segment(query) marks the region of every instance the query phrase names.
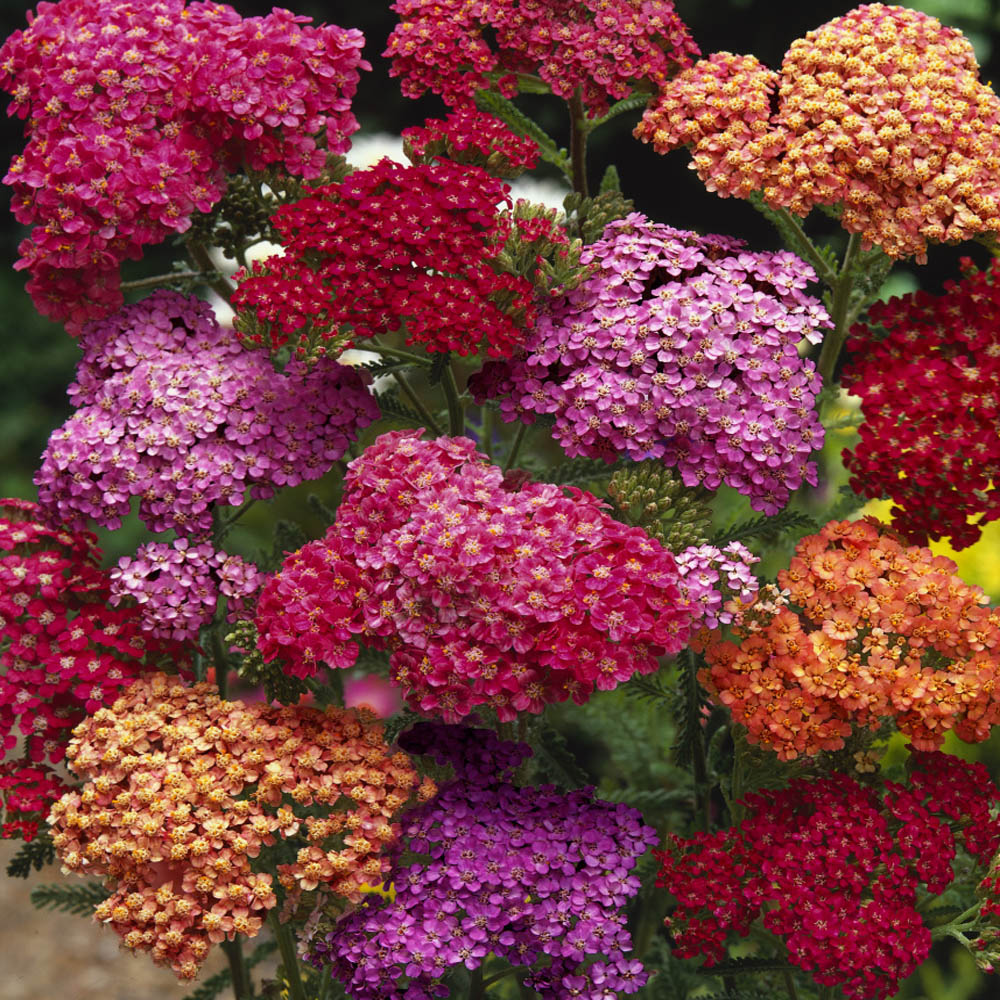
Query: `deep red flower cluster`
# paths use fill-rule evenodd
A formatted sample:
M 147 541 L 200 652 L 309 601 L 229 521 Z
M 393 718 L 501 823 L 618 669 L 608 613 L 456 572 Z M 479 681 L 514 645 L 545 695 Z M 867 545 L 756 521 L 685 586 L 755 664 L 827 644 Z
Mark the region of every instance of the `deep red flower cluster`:
M 958 842 L 950 823 L 964 829 L 961 842 L 980 866 L 986 866 L 1000 843 L 1000 822 L 989 813 L 1000 797 L 985 768 L 942 753 L 917 752 L 910 758 L 911 777 L 907 786 L 884 781 L 881 792 L 840 774 L 814 781 L 799 779 L 783 790 L 758 792 L 744 798 L 748 818 L 739 827 L 686 839 L 675 836 L 669 849 L 656 853 L 662 864 L 658 885 L 669 887 L 679 904 L 667 921 L 678 957 L 704 956 L 709 967 L 725 957 L 725 940 L 733 930 L 744 937 L 760 915 L 766 928 L 784 940 L 792 963 L 810 972 L 819 985 L 840 985 L 849 1000 L 890 997 L 930 952 L 931 936 L 916 908 L 918 887 L 939 895 L 954 879 L 953 863 Z
M 143 247 L 189 228 L 192 213 L 209 211 L 226 191 L 226 175 L 244 165 L 261 170 L 277 163 L 294 175 L 316 177 L 328 154 L 345 152 L 358 125 L 349 108 L 362 67 L 360 32 L 332 26 L 308 27 L 310 19 L 276 8 L 267 16 L 242 19 L 233 8 L 221 3 L 170 0 L 63 0 L 40 5 L 28 28 L 11 36 L 0 50 L 0 86 L 14 95 L 10 113 L 26 119 L 28 145 L 3 180 L 14 187 L 14 212 L 19 221 L 34 228 L 20 248 L 19 267 L 31 271 L 28 289 L 40 311 L 77 329 L 84 320 L 106 316 L 121 305 L 118 269 L 123 260 L 140 258 Z M 325 149 L 313 137 L 322 131 Z
M 0 781 L 8 811 L 44 814 L 54 796 L 45 764 L 62 760 L 71 729 L 87 714 L 114 699 L 121 688 L 159 657 L 169 656 L 176 662 L 181 659 L 177 646 L 148 638 L 142 631 L 136 608 L 110 608 L 109 576 L 99 566 L 100 553 L 90 532 L 69 532 L 47 526 L 40 519 L 40 509 L 33 503 L 15 499 L 0 500 L 0 752 L 14 756 L 2 764 L 4 777 Z M 32 832 L 34 827 L 21 823 L 10 831 Z M 27 810 L 26 803 L 33 799 L 38 809 Z
M 39 824 L 48 814 L 52 806 L 70 787 L 58 773 L 45 764 L 37 764 L 22 758 L 0 762 L 0 838 L 33 840 L 38 831 Z
M 392 6 L 401 20 L 390 36 L 385 56 L 393 58 L 391 75 L 401 77 L 404 96 L 419 97 L 427 90 L 439 94 L 450 105 L 469 103 L 477 90 L 488 88 L 494 81 L 503 95 L 512 97 L 519 91 L 518 74 L 534 75 L 546 83 L 553 94 L 569 99 L 579 87 L 589 116 L 594 117 L 606 111 L 610 100 L 628 97 L 634 86 L 657 86 L 677 67 L 687 65 L 699 51 L 669 0 L 421 0 L 397 0 Z
M 917 544 L 948 536 L 958 550 L 978 541 L 983 525 L 1000 517 L 1000 437 L 997 432 L 1000 416 L 1000 261 L 983 271 L 976 271 L 967 258 L 963 280 L 947 283 L 940 297 L 921 291 L 870 306 L 867 323 L 855 325 L 847 347 L 852 357 L 843 374 L 843 385 L 861 399 L 865 418 L 855 450 L 843 452 L 845 464 L 852 474 L 851 488 L 864 497 L 891 497 L 893 526 Z
M 272 350 L 297 335 L 300 352 L 315 338 L 344 340 L 344 325 L 351 342 L 406 327 L 408 344 L 424 344 L 429 351 L 469 354 L 484 348 L 492 357 L 508 357 L 524 334 L 512 315 L 533 317 L 532 286 L 526 279 L 501 272 L 495 260 L 510 232 L 509 215 L 497 211 L 498 203 L 509 203 L 508 186 L 479 167 L 438 159 L 432 163 L 404 166 L 385 158 L 369 169 L 353 171 L 341 182 L 317 189 L 311 197 L 280 207 L 273 220 L 286 254 L 254 264 L 248 276 L 244 271 L 232 301 L 237 308 L 253 312 L 267 328 Z M 265 335 L 257 331 L 249 339 L 263 345 Z
M 331 667 L 351 667 L 358 653 L 354 640 L 391 651 L 393 678 L 415 708 L 454 721 L 484 703 L 508 721 L 520 711 L 540 712 L 545 704 L 572 698 L 582 704 L 596 688 L 610 689 L 637 673 L 656 671 L 658 654 L 678 651 L 689 637 L 692 611 L 679 595 L 677 567 L 672 555 L 641 530 L 614 521 L 591 494 L 538 483 L 514 484 L 464 437 L 421 441 L 417 431 L 384 434 L 350 465 L 338 518 L 324 537 L 289 557 L 263 590 L 256 620 L 265 659 L 281 656 L 292 674 L 309 676 L 324 662 Z

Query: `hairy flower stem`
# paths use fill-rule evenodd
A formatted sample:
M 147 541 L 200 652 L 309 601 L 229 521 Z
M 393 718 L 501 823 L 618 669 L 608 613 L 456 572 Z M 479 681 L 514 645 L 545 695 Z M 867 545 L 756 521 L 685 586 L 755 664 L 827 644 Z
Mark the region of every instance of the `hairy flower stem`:
M 228 303 L 232 294 L 235 289 L 228 279 L 217 270 L 213 263 L 206 247 L 198 243 L 188 242 L 186 246 L 189 255 L 196 266 L 206 274 L 205 281 L 207 285 Z
M 691 749 L 692 769 L 695 786 L 696 806 L 696 820 L 699 824 L 699 828 L 707 832 L 711 831 L 711 790 L 704 742 L 700 725 L 695 720 L 694 725 L 695 731 L 691 739 Z M 688 689 L 684 694 L 689 721 L 698 712 L 700 705 L 699 688 L 697 678 L 697 667 L 694 653 L 688 648 L 682 655 L 688 659 L 688 668 L 684 673 Z
M 457 384 L 452 366 L 450 362 L 445 366 L 442 384 L 447 402 L 449 417 L 449 434 L 454 437 L 463 436 L 465 428 L 465 414 L 461 403 Z
M 397 372 L 393 375 L 400 389 L 425 423 L 428 430 L 436 436 L 441 436 L 443 432 L 440 426 L 406 380 L 403 375 Z
M 573 190 L 584 197 L 588 197 L 588 189 L 586 165 L 586 154 L 587 130 L 581 90 L 578 86 L 568 103 L 570 122 L 570 149 L 572 180 Z
M 861 234 L 854 233 L 850 237 L 840 272 L 832 288 L 831 308 L 830 312 L 834 327 L 825 335 L 817 364 L 817 369 L 823 381 L 824 386 L 831 384 L 833 373 L 847 335 L 850 325 L 854 321 L 856 311 L 850 310 L 854 281 L 853 266 L 861 245 Z
M 176 282 L 198 279 L 208 280 L 216 273 L 213 268 L 211 272 L 187 270 L 149 276 L 144 278 L 120 283 L 120 290 L 125 291 L 136 290 L 170 285 Z
M 253 996 L 253 989 L 243 952 L 241 938 L 237 935 L 232 941 L 224 940 L 221 946 L 226 955 L 228 961 L 235 1000 L 246 1000 Z
M 838 275 L 818 251 L 802 227 L 799 218 L 784 208 L 773 209 L 782 219 L 787 228 L 795 237 L 793 249 L 795 253 L 807 260 L 814 268 L 820 281 L 832 289 L 836 284 Z
M 480 409 L 481 425 L 481 440 L 480 445 L 483 451 L 492 462 L 494 455 L 493 441 L 494 423 L 494 417 L 492 409 L 488 406 L 483 405 Z
M 271 925 L 281 956 L 285 982 L 288 990 L 289 1000 L 307 1000 L 301 976 L 293 937 L 288 926 L 279 922 L 276 914 L 272 912 L 268 919 Z

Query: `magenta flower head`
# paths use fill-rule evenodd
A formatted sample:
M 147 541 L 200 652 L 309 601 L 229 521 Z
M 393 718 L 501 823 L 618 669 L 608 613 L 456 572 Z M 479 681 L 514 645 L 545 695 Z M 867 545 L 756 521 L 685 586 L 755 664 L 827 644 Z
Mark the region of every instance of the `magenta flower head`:
M 277 487 L 320 478 L 343 453 L 361 428 L 378 418 L 379 408 L 359 373 L 326 357 L 310 367 L 296 360 L 277 373 L 266 354 L 244 350 L 233 332 L 219 327 L 208 304 L 171 292 L 159 292 L 108 318 L 88 325 L 80 338 L 84 354 L 68 394 L 79 409 L 51 437 L 36 478 L 41 503 L 68 523 L 82 526 L 88 517 L 105 526 L 116 527 L 138 497 L 140 518 L 154 531 L 173 529 L 183 536 L 203 534 L 211 529 L 212 504 L 237 505 L 249 498 L 268 498 Z
M 717 489 L 723 482 L 749 497 L 753 508 L 775 514 L 803 482 L 816 483 L 816 468 L 808 455 L 823 443 L 823 429 L 812 407 L 821 384 L 812 362 L 799 357 L 796 346 L 804 338 L 816 344 L 830 321 L 820 302 L 804 291 L 815 276 L 810 266 L 791 253 L 752 253 L 737 239 L 677 230 L 634 214 L 609 226 L 602 239 L 585 250 L 580 263 L 594 265 L 592 276 L 545 311 L 521 349 L 509 362 L 489 363 L 471 384 L 479 401 L 502 396 L 503 418 L 531 423 L 543 414 L 555 419 L 554 435 L 570 456 L 634 459 L 657 458 L 678 469 L 686 485 Z
M 192 213 L 209 211 L 226 191 L 226 174 L 245 166 L 260 171 L 275 165 L 293 175 L 317 177 L 329 153 L 344 153 L 358 125 L 350 109 L 361 69 L 370 68 L 360 56 L 362 34 L 334 26 L 308 26 L 310 19 L 276 8 L 264 17 L 243 19 L 226 4 L 177 0 L 66 0 L 40 4 L 27 29 L 14 33 L 0 49 L 0 86 L 14 96 L 10 113 L 26 119 L 27 148 L 13 162 L 4 182 L 14 187 L 14 211 L 18 221 L 34 228 L 21 246 L 18 267 L 30 270 L 29 291 L 40 311 L 78 331 L 85 320 L 106 316 L 120 306 L 119 267 L 124 260 L 140 258 L 143 247 L 189 229 Z M 324 147 L 314 137 L 322 132 Z
M 391 7 L 401 16 L 384 54 L 393 60 L 390 74 L 401 78 L 403 95 L 417 97 L 430 90 L 454 107 L 470 103 L 476 91 L 494 85 L 508 98 L 518 93 L 518 74 L 539 77 L 555 95 L 569 99 L 579 87 L 588 116 L 595 117 L 607 110 L 610 100 L 628 97 L 634 87 L 656 89 L 678 68 L 686 66 L 699 51 L 669 0 L 547 0 L 543 4 L 532 0 L 397 0 Z
M 256 618 L 265 658 L 282 657 L 290 673 L 308 677 L 323 662 L 332 667 L 351 667 L 358 653 L 355 641 L 391 651 L 392 674 L 413 707 L 454 721 L 485 703 L 504 719 L 571 697 L 582 704 L 596 688 L 611 689 L 634 674 L 655 671 L 659 654 L 679 651 L 689 636 L 693 610 L 680 594 L 678 569 L 672 554 L 638 528 L 626 526 L 608 516 L 605 504 L 583 491 L 538 483 L 514 484 L 464 437 L 421 441 L 417 431 L 386 433 L 349 466 L 342 505 L 327 535 L 290 556 L 262 592 Z
M 638 858 L 656 841 L 656 832 L 643 824 L 638 810 L 594 799 L 592 788 L 563 793 L 553 786 L 519 787 L 513 783 L 513 771 L 531 752 L 525 745 L 501 741 L 489 730 L 423 723 L 404 734 L 399 743 L 407 752 L 425 754 L 454 770 L 454 778 L 441 786 L 435 799 L 403 815 L 402 837 L 386 881 L 394 886 L 394 898 L 374 899 L 339 920 L 328 933 L 315 935 L 306 956 L 317 966 L 328 966 L 356 1000 L 391 1000 L 442 995 L 441 977 L 456 965 L 477 970 L 491 953 L 515 966 L 530 966 L 523 982 L 544 997 L 588 1000 L 637 991 L 649 978 L 640 963 L 625 957 L 632 946 L 623 908 L 640 886 L 632 871 Z

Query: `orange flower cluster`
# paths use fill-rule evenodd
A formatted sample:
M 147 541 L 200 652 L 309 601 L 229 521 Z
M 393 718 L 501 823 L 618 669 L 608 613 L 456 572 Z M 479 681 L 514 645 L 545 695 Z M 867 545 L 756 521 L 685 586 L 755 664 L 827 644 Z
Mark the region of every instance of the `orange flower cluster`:
M 907 546 L 876 521 L 829 522 L 820 533 L 802 539 L 788 569 L 777 574 L 784 591 L 763 590 L 737 630 L 740 642 L 716 640 L 705 651 L 709 666 L 698 675 L 701 682 L 746 727 L 750 741 L 774 749 L 783 760 L 842 748 L 853 726 L 877 728 L 888 718 L 921 750 L 939 749 L 947 729 L 969 742 L 983 741 L 1000 718 L 1000 611 L 988 608 L 986 594 L 955 576 L 955 563 L 922 547 Z
M 360 900 L 362 885 L 380 881 L 387 864 L 383 854 L 399 832 L 391 820 L 420 782 L 406 754 L 390 755 L 374 716 L 340 709 L 284 708 L 221 700 L 212 684 L 185 687 L 159 673 L 135 683 L 109 709 L 102 708 L 76 728 L 66 757 L 75 772 L 89 779 L 81 792 L 69 792 L 50 810 L 53 838 L 65 871 L 107 876 L 114 893 L 96 909 L 97 919 L 110 924 L 129 949 L 150 951 L 156 963 L 169 964 L 180 979 L 193 978 L 214 941 L 257 934 L 267 910 L 277 905 L 270 874 L 253 872 L 251 862 L 280 835 L 303 840 L 295 862 L 275 865 L 281 885 L 292 897 L 322 885 L 354 902 Z M 426 779 L 417 792 L 422 801 L 434 794 L 434 785 Z
M 927 241 L 963 241 L 981 232 L 1000 231 L 1000 101 L 989 86 L 980 81 L 972 47 L 962 34 L 925 14 L 900 7 L 874 4 L 861 6 L 794 41 L 778 75 L 752 58 L 719 52 L 668 80 L 634 132 L 662 153 L 684 145 L 693 147 L 693 167 L 709 190 L 744 198 L 759 190 L 768 204 L 804 216 L 815 206 L 843 203 L 842 226 L 897 259 L 913 255 L 925 261 Z

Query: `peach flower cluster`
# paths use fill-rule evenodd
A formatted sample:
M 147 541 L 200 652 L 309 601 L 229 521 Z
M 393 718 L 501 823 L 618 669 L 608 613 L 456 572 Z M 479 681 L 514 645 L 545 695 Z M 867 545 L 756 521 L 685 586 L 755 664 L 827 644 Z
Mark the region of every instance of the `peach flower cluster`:
M 928 241 L 963 241 L 979 233 L 1000 230 L 1000 101 L 989 86 L 980 81 L 972 46 L 958 31 L 925 14 L 900 7 L 874 4 L 861 6 L 793 42 L 777 74 L 751 57 L 719 52 L 666 82 L 635 132 L 662 154 L 680 146 L 692 147 L 693 167 L 710 191 L 743 198 L 759 190 L 768 204 L 804 216 L 816 205 L 843 204 L 842 226 L 897 259 L 912 255 L 924 262 Z
M 902 544 L 895 535 L 875 521 L 829 522 L 820 533 L 802 539 L 788 569 L 777 574 L 782 591 L 764 587 L 736 630 L 740 642 L 715 640 L 706 650 L 707 667 L 698 678 L 719 702 L 728 706 L 752 742 L 771 748 L 784 760 L 842 748 L 853 726 L 877 729 L 887 718 L 921 750 L 939 749 L 949 729 L 968 742 L 982 742 L 1000 719 L 1000 702 L 995 691 L 1000 674 L 1000 611 L 989 608 L 986 594 L 955 576 L 955 563 L 924 548 Z
M 155 962 L 169 965 L 181 979 L 193 978 L 214 941 L 256 935 L 268 910 L 277 904 L 273 878 L 252 861 L 281 837 L 299 839 L 295 862 L 273 865 L 282 888 L 292 897 L 320 886 L 356 902 L 365 883 L 379 882 L 388 862 L 383 851 L 398 835 L 392 818 L 416 788 L 422 800 L 434 793 L 433 783 L 421 782 L 405 753 L 390 754 L 373 715 L 334 708 L 275 707 L 222 700 L 210 683 L 187 688 L 164 674 L 155 674 L 132 685 L 112 706 L 100 709 L 76 729 L 66 757 L 75 772 L 88 780 L 81 790 L 67 793 L 50 811 L 53 838 L 65 871 L 105 876 L 114 893 L 97 907 L 96 918 L 112 927 L 130 950 L 150 951 Z

